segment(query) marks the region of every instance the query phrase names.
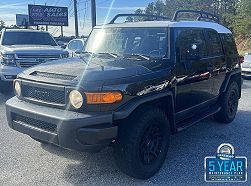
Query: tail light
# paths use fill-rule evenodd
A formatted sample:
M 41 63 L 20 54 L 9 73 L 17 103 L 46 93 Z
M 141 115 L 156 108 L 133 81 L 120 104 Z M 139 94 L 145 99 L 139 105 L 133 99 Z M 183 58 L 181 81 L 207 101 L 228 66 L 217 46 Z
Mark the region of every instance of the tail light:
M 243 63 L 244 61 L 244 56 L 240 56 L 240 63 Z

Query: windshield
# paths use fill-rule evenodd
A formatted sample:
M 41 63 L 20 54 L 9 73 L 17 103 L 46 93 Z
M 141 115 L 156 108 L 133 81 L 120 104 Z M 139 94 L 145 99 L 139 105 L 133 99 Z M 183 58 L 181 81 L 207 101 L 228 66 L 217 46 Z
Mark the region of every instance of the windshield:
M 10 31 L 12 32 L 5 32 L 4 35 L 2 42 L 2 45 L 44 45 L 57 46 L 57 45 L 53 38 L 48 33 L 32 32 L 16 32 Z
M 94 29 L 91 34 L 86 45 L 85 52 L 98 53 L 110 53 L 115 54 L 119 56 L 130 55 L 142 55 L 152 57 L 163 57 L 167 55 L 168 47 L 168 39 L 167 28 L 103 28 L 101 29 Z

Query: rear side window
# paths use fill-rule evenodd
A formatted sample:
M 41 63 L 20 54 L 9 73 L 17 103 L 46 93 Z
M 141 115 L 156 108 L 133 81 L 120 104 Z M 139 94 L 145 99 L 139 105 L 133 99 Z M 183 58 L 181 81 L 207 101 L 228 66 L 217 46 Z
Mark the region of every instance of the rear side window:
M 206 33 L 207 31 L 208 46 L 209 44 L 208 49 L 208 53 L 209 51 L 208 55 L 211 56 L 218 56 L 223 55 L 223 52 L 221 43 L 219 35 L 216 31 L 212 30 L 207 30 Z
M 232 34 L 221 34 L 221 37 L 223 45 L 225 55 L 228 67 L 229 66 L 234 65 L 238 63 L 239 61 L 239 56 L 235 42 L 234 38 L 233 38 Z
M 224 50 L 227 55 L 238 55 L 237 48 L 235 44 L 235 41 L 232 35 L 233 34 L 222 34 L 221 37 L 223 42 Z
M 179 60 L 184 60 L 188 59 L 186 57 L 193 44 L 196 44 L 198 47 L 199 52 L 201 57 L 205 57 L 207 54 L 205 38 L 202 29 L 192 29 L 182 28 L 184 29 L 180 29 L 176 30 L 176 55 Z

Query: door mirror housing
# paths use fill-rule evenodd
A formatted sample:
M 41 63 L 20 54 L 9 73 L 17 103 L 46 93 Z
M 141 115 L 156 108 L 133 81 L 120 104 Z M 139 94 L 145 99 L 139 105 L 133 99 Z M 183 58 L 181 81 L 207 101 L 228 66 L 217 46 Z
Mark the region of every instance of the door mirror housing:
M 62 45 L 61 47 L 62 49 L 66 49 L 67 45 Z
M 83 51 L 78 49 L 76 50 L 75 51 L 76 54 L 81 54 L 82 52 Z

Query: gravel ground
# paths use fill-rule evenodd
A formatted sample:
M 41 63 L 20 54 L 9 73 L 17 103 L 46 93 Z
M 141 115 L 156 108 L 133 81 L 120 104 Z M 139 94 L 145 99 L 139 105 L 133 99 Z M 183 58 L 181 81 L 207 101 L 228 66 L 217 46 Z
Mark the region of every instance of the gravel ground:
M 238 113 L 235 121 L 227 125 L 217 123 L 211 118 L 206 119 L 189 129 L 173 136 L 170 148 L 165 162 L 162 168 L 155 176 L 148 180 L 144 181 L 134 179 L 127 176 L 119 171 L 114 162 L 112 154 L 112 149 L 108 148 L 96 154 L 82 153 L 65 150 L 51 145 L 42 145 L 27 136 L 10 129 L 7 125 L 5 113 L 5 101 L 12 96 L 12 91 L 4 91 L 4 93 L 0 93 L 0 179 L 0 185 L 71 185 L 176 185 L 180 186 L 187 185 L 251 185 L 250 164 L 248 166 L 248 182 L 237 184 L 226 184 L 222 183 L 214 184 L 204 182 L 204 156 L 216 156 L 216 149 L 222 143 L 230 143 L 235 147 L 236 155 L 246 156 L 251 161 L 251 152 L 250 148 L 251 140 L 250 136 L 251 130 L 251 81 L 244 81 L 243 90 Z

